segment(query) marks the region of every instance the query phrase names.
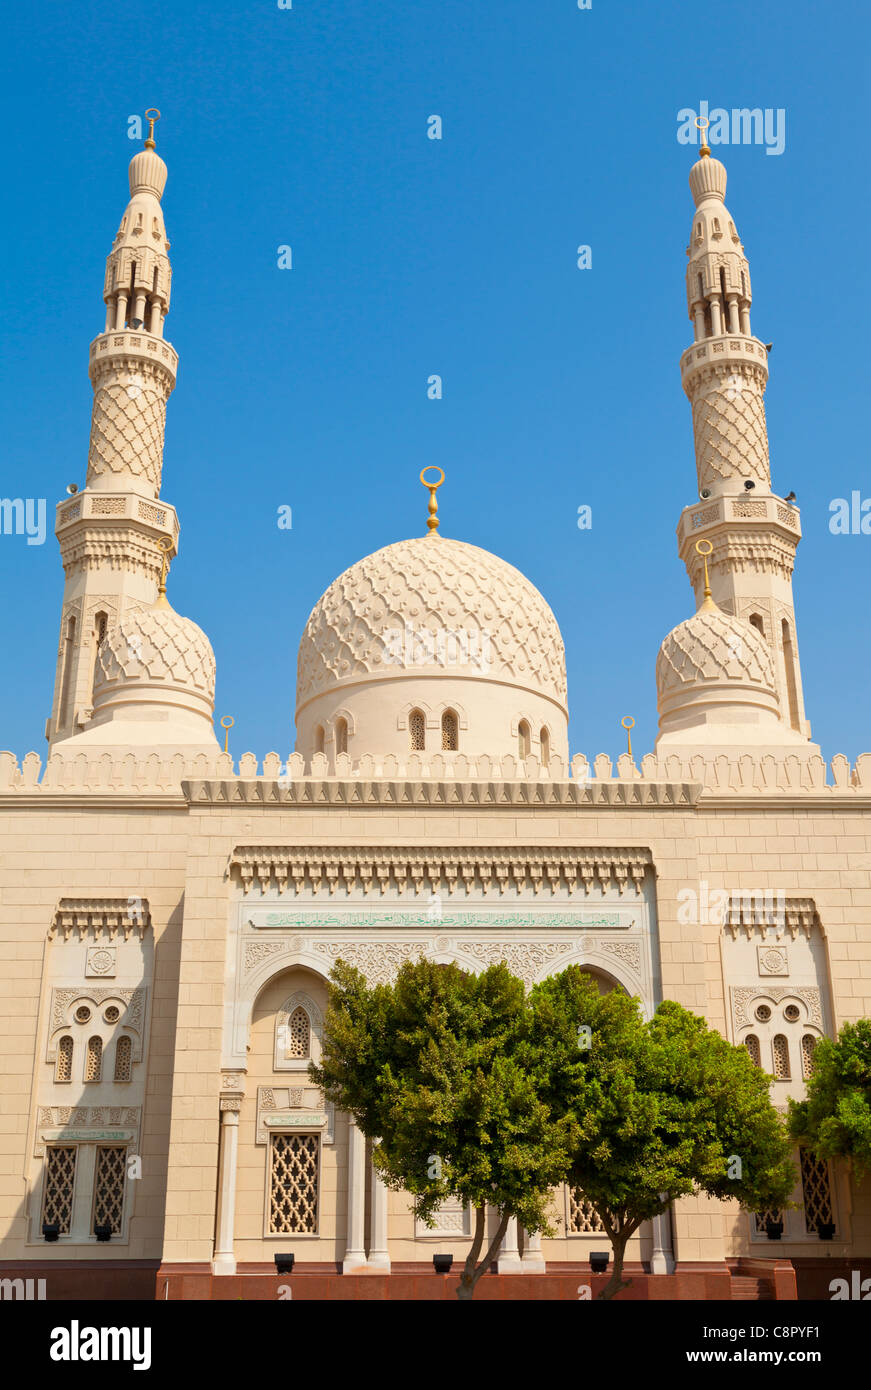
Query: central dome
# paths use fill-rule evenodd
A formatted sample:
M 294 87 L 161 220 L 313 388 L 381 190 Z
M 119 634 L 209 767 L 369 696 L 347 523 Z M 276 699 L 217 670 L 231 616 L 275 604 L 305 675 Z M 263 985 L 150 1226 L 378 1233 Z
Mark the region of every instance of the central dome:
M 438 729 L 445 710 L 456 715 L 460 738 L 453 744 L 444 739 L 444 750 L 501 756 L 519 749 L 518 725 L 528 721 L 531 739 L 528 751 L 536 754 L 544 730 L 543 748 L 567 755 L 566 660 L 560 631 L 549 605 L 526 577 L 502 559 L 474 545 L 441 536 L 424 536 L 391 544 L 358 561 L 331 584 L 310 614 L 299 648 L 297 695 L 298 748 L 300 752 L 399 753 L 416 751 L 408 741 L 408 714 L 423 713 L 427 728 Z M 346 725 L 335 735 L 336 718 Z

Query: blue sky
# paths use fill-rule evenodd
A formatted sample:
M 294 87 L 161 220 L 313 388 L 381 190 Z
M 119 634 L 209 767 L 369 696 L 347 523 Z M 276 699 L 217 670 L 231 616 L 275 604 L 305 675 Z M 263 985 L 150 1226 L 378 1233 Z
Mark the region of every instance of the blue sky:
M 440 498 L 443 532 L 499 553 L 530 576 L 554 608 L 567 646 L 572 752 L 623 752 L 622 714 L 636 717 L 635 752 L 651 750 L 656 732 L 655 660 L 661 638 L 694 607 L 673 534 L 681 509 L 697 497 L 689 406 L 680 387 L 678 356 L 692 338 L 682 283 L 692 208 L 686 177 L 694 154 L 675 138 L 682 107 L 784 108 L 787 143 L 778 157 L 758 145 L 716 149 L 730 173 L 727 199 L 752 265 L 754 333 L 773 346 L 767 404 L 774 490 L 797 492 L 804 531 L 794 583 L 806 710 L 825 755 L 869 750 L 868 536 L 830 534 L 830 500 L 871 493 L 867 439 L 867 8 L 853 5 L 647 3 L 482 0 L 256 3 L 97 4 L 14 8 L 7 12 L 3 121 L 7 188 L 2 496 L 46 497 L 50 529 L 44 546 L 0 534 L 4 669 L 0 748 L 44 753 L 64 581 L 52 518 L 68 482 L 85 483 L 91 399 L 87 345 L 103 328 L 102 269 L 127 198 L 128 116 L 159 106 L 158 148 L 170 167 L 163 201 L 175 277 L 167 334 L 181 355 L 178 385 L 168 407 L 163 494 L 181 513 L 181 549 L 171 577 L 172 604 L 209 633 L 218 661 L 217 715 L 234 714 L 233 752 L 292 749 L 297 644 L 309 611 L 333 577 L 364 554 L 426 528 L 420 468 L 436 463 L 448 473 Z M 592 246 L 592 269 L 576 269 L 578 244 Z M 278 246 L 293 246 L 293 270 L 278 270 Z M 443 377 L 443 400 L 427 399 L 427 377 Z M 593 507 L 592 530 L 577 530 L 579 505 Z M 443 140 L 427 139 L 429 115 L 442 116 Z M 292 507 L 292 530 L 277 528 L 279 506 Z

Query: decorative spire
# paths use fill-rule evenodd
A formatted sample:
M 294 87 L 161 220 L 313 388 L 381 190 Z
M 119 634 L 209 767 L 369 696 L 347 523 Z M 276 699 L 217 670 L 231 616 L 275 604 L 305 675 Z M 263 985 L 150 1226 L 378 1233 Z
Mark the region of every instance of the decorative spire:
M 706 140 L 706 132 L 710 123 L 708 119 L 704 117 L 697 117 L 694 123 L 701 132 L 703 142 L 700 148 L 700 157 L 710 157 L 711 152 Z
M 428 532 L 428 537 L 437 538 L 438 534 L 439 521 L 437 513 L 438 507 L 436 492 L 445 480 L 445 473 L 439 466 L 431 465 L 421 470 L 420 481 L 429 491 L 428 510 L 429 514 L 427 522 Z M 428 482 L 424 475 L 433 469 L 440 474 L 439 479 L 434 482 Z
M 155 121 L 159 120 L 161 116 L 160 111 L 156 108 L 150 108 L 145 111 L 145 117 L 149 122 L 149 133 L 144 143 L 144 149 L 155 149 L 154 130 Z
M 697 611 L 701 612 L 712 611 L 719 611 L 718 606 L 713 600 L 710 585 L 707 558 L 713 551 L 713 544 L 708 540 L 699 539 L 695 544 L 696 553 L 703 557 L 704 569 L 704 598 Z
M 164 536 L 158 539 L 157 544 L 162 553 L 161 572 L 157 598 L 153 607 L 167 609 L 171 607 L 166 597 L 166 583 L 169 567 L 169 556 L 173 548 L 173 543 L 168 537 Z

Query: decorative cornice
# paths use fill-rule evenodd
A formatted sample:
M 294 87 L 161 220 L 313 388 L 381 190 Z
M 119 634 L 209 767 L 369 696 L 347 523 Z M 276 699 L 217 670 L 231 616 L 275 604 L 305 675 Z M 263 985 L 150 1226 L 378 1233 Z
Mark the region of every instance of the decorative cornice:
M 52 937 L 61 932 L 65 941 L 74 933 L 81 938 L 87 935 L 104 936 L 114 939 L 122 932 L 126 941 L 135 932 L 141 940 L 152 925 L 148 899 L 136 896 L 123 898 L 101 898 L 61 899 L 57 905 L 49 931 Z
M 685 810 L 695 805 L 702 787 L 688 782 L 590 781 L 582 784 L 571 781 L 414 781 L 303 778 L 287 783 L 264 780 L 199 780 L 182 782 L 182 789 L 192 806 L 248 804 L 318 806 L 336 805 L 363 808 L 418 806 L 455 808 L 461 806 L 514 809 L 521 807 L 607 807 L 612 809 L 650 807 Z

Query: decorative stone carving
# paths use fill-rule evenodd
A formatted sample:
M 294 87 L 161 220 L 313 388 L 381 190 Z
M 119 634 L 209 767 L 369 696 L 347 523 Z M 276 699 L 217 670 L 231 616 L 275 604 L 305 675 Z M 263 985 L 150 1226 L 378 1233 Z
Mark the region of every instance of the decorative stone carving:
M 104 947 L 88 948 L 86 959 L 86 977 L 103 977 L 114 976 L 116 972 L 116 949 Z
M 750 1026 L 753 1020 L 747 1005 L 758 999 L 769 999 L 777 1003 L 788 997 L 793 997 L 804 1001 L 808 1011 L 808 1021 L 817 1028 L 823 1030 L 823 1021 L 820 991 L 818 987 L 800 986 L 777 986 L 758 985 L 734 987 L 731 988 L 733 1019 L 736 1030 Z
M 135 988 L 95 987 L 84 984 L 79 987 L 52 988 L 51 996 L 48 1046 L 46 1055 L 47 1061 L 54 1062 L 56 1058 L 56 1036 L 59 1030 L 72 1027 L 69 1016 L 70 1005 L 79 1001 L 97 1006 L 108 1000 L 121 1001 L 125 1006 L 118 1025 L 134 1034 L 134 1061 L 142 1061 L 144 1018 L 147 990 L 145 986 Z
M 784 976 L 789 974 L 787 951 L 785 947 L 765 946 L 757 946 L 758 969 L 760 976 Z
M 97 938 L 107 935 L 112 941 L 122 932 L 126 941 L 134 931 L 141 938 L 152 926 L 148 899 L 134 895 L 116 898 L 63 898 L 58 904 L 51 923 L 50 934 L 61 932 L 66 941 L 74 932 L 80 937 L 91 935 Z M 89 948 L 87 973 L 96 975 L 114 973 L 115 948 Z M 103 969 L 91 969 L 91 961 L 99 952 L 110 955 L 113 959 L 109 966 L 102 960 Z

